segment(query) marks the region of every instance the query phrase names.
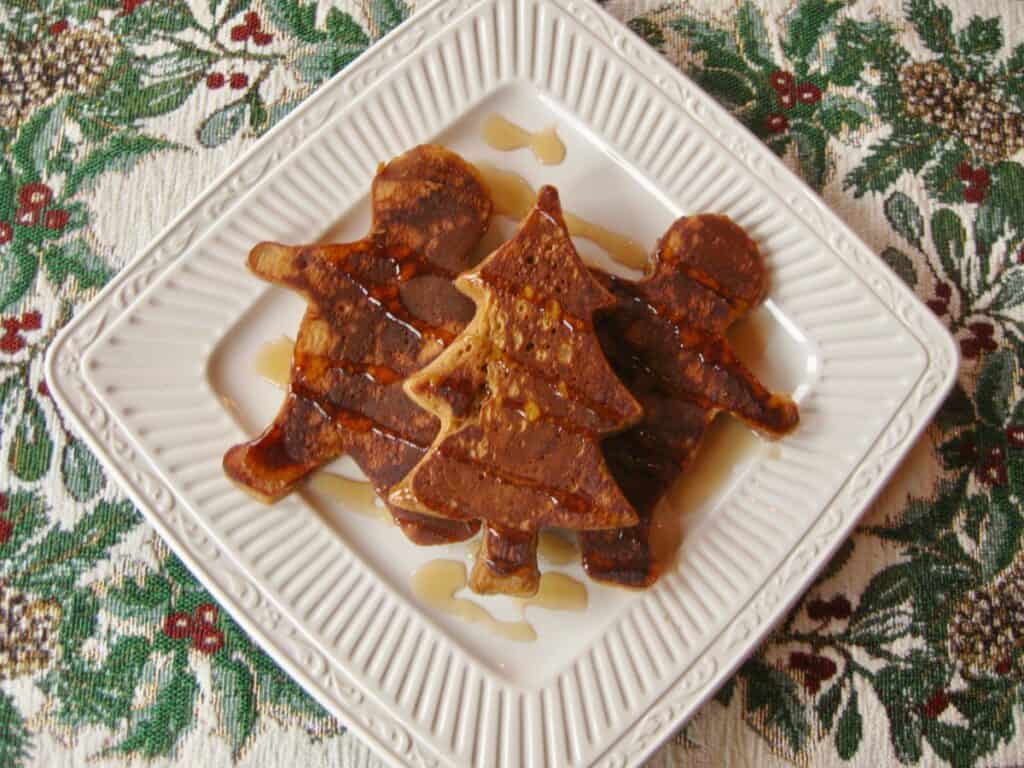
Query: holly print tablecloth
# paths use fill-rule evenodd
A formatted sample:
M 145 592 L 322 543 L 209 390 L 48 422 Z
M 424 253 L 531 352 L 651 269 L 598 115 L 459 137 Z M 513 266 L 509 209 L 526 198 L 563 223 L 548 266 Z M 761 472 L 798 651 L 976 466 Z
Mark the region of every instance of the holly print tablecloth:
M 653 758 L 656 765 L 1012 765 L 1024 763 L 1024 516 L 1024 2 L 935 0 L 710 0 L 662 6 L 608 3 L 611 11 L 724 104 L 817 191 L 952 330 L 962 353 L 959 381 L 947 403 L 853 537 L 786 621 L 689 725 Z M 257 649 L 153 533 L 60 418 L 41 372 L 47 344 L 96 290 L 260 135 L 415 9 L 402 0 L 0 0 L 0 550 L 0 765 L 251 765 L 358 766 L 377 763 L 366 749 Z

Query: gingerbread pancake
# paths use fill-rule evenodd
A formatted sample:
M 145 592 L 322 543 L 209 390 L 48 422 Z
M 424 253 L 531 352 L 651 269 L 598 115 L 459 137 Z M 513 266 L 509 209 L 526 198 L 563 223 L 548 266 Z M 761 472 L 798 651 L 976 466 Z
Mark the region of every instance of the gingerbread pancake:
M 419 461 L 437 432 L 439 421 L 413 404 L 402 391 L 403 380 L 439 354 L 473 316 L 473 304 L 453 287 L 452 279 L 475 264 L 475 247 L 489 224 L 491 199 L 474 168 L 453 153 L 437 146 L 418 146 L 379 169 L 371 187 L 373 225 L 369 236 L 353 244 L 290 246 L 262 243 L 250 253 L 248 265 L 259 276 L 297 291 L 310 303 L 297 335 L 286 399 L 272 424 L 256 440 L 230 448 L 223 461 L 227 476 L 263 500 L 273 501 L 290 492 L 301 479 L 320 466 L 346 453 L 352 456 L 382 496 Z M 427 517 L 392 508 L 397 524 L 417 544 L 464 540 L 476 531 L 477 523 Z

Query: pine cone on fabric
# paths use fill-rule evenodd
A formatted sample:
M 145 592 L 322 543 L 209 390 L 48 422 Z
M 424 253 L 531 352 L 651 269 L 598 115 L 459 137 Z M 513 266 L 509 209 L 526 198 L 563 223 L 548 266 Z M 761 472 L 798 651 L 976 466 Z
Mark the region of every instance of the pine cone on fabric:
M 1012 672 L 1018 675 L 1024 674 L 1024 656 L 1018 653 L 1024 646 L 1024 556 L 1018 556 L 1016 560 L 983 589 L 969 591 L 955 610 L 950 625 L 948 639 L 951 655 L 962 663 L 969 671 L 1005 675 Z
M 32 600 L 23 592 L 0 585 L 0 679 L 8 679 L 39 671 L 48 667 L 57 653 L 57 630 L 61 616 L 61 608 L 56 602 L 42 600 Z
M 102 30 L 90 28 L 67 29 L 37 42 L 9 39 L 0 51 L 0 125 L 13 128 L 35 110 L 61 95 L 87 93 L 98 85 L 114 60 L 118 47 L 117 41 Z
M 957 77 L 938 61 L 909 63 L 900 73 L 900 83 L 905 105 L 909 114 L 961 137 L 981 160 L 992 163 L 1003 160 L 1024 149 L 1024 115 L 1013 111 L 1010 105 L 996 94 L 991 84 Z

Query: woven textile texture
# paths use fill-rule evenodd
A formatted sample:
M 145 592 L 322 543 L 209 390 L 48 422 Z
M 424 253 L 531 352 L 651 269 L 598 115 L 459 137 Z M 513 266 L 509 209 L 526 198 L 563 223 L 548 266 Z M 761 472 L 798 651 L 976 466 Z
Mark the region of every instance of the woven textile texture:
M 655 766 L 894 765 L 1012 766 L 1024 763 L 1024 503 L 1024 3 L 1009 0 L 707 0 L 666 5 L 608 4 L 610 10 L 723 104 L 808 182 L 950 328 L 963 355 L 955 390 L 861 526 L 789 617 L 704 709 L 651 761 Z M 261 652 L 160 541 L 62 421 L 42 376 L 43 355 L 52 338 L 113 274 L 254 141 L 320 85 L 415 10 L 402 0 L 0 0 L 0 759 L 0 766 L 240 765 L 365 766 L 380 763 Z

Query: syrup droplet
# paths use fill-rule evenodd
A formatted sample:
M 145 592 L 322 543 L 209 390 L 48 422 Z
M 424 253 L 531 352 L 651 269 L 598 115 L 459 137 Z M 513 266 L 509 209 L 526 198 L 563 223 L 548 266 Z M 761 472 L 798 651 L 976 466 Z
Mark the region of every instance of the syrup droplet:
M 563 573 L 557 572 L 545 572 L 541 576 L 538 592 L 534 596 L 521 601 L 524 614 L 527 607 L 536 606 L 551 610 L 580 612 L 585 611 L 588 605 L 588 595 L 586 585 L 579 581 Z
M 579 557 L 579 552 L 574 541 L 552 531 L 545 530 L 540 533 L 538 543 L 538 554 L 550 563 L 557 565 L 569 564 Z
M 388 522 L 393 522 L 390 514 L 377 496 L 371 483 L 354 480 L 332 472 L 320 471 L 311 476 L 309 483 L 312 489 L 341 503 L 346 510 L 368 517 Z
M 531 132 L 495 113 L 490 113 L 484 121 L 482 129 L 483 140 L 492 148 L 501 151 L 510 151 L 528 147 L 540 163 L 547 165 L 561 164 L 566 154 L 565 146 L 558 136 L 554 124 L 538 132 Z
M 282 390 L 287 390 L 290 376 L 290 369 L 294 345 L 294 340 L 283 336 L 276 340 L 264 343 L 258 351 L 253 364 L 254 372 Z

